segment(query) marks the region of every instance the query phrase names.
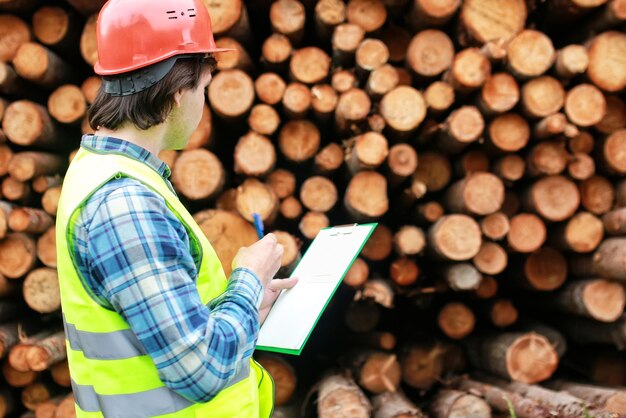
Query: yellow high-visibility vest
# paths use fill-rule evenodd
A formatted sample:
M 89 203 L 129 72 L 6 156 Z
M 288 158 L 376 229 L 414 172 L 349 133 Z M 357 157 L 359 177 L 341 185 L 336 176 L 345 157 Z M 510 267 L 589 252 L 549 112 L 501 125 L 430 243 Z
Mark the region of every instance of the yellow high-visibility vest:
M 58 269 L 69 366 L 78 417 L 134 418 L 163 417 L 265 418 L 271 416 L 273 409 L 274 385 L 270 376 L 254 359 L 247 362 L 229 386 L 209 402 L 200 404 L 189 401 L 165 386 L 158 376 L 157 369 L 122 316 L 113 310 L 101 306 L 90 294 L 73 259 L 70 229 L 79 214 L 82 203 L 103 185 L 112 179 L 124 176 L 136 179 L 163 197 L 168 207 L 184 225 L 190 237 L 190 244 L 201 250 L 202 259 L 197 280 L 197 289 L 202 303 L 206 304 L 226 290 L 227 280 L 215 251 L 199 227 L 160 174 L 147 165 L 124 154 L 93 152 L 81 147 L 67 171 L 58 208 L 56 227 Z

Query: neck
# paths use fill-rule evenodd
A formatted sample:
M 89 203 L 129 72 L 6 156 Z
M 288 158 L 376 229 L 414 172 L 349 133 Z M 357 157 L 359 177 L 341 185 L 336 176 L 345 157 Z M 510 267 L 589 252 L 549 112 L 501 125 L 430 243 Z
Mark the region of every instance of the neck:
M 133 125 L 126 125 L 120 128 L 113 130 L 101 127 L 95 131 L 95 135 L 104 136 L 108 136 L 115 137 L 130 142 L 143 148 L 158 156 L 159 153 L 165 148 L 167 132 L 167 123 L 162 123 L 162 124 L 154 126 L 146 130 L 139 130 Z

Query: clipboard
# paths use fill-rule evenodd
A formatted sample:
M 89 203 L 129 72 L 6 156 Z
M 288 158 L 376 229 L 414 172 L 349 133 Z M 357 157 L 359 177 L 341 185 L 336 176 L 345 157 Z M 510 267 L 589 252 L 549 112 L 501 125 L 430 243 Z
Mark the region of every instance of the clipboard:
M 294 288 L 283 291 L 276 301 L 260 330 L 256 349 L 294 355 L 300 355 L 319 319 L 347 273 L 376 227 L 377 223 L 351 224 L 325 228 L 320 231 L 294 270 L 292 276 L 301 279 Z

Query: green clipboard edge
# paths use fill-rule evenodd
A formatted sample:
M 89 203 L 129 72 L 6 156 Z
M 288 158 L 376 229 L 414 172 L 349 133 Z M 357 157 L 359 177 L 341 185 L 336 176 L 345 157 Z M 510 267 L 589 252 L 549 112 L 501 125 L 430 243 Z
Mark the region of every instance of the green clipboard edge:
M 356 226 L 371 226 L 372 228 L 363 242 L 363 243 L 346 269 L 341 276 L 341 278 L 338 282 L 317 318 L 313 326 L 306 337 L 299 350 L 282 348 L 267 346 L 256 346 L 255 351 L 257 350 L 273 352 L 292 355 L 299 356 L 316 326 L 319 320 L 339 287 L 343 281 L 343 279 L 361 252 L 363 248 L 368 241 L 371 235 L 378 225 L 378 222 L 362 224 L 353 224 Z M 338 226 L 334 226 L 321 229 L 324 230 L 332 229 Z M 302 258 L 306 257 L 306 254 L 312 245 L 309 245 L 309 247 Z

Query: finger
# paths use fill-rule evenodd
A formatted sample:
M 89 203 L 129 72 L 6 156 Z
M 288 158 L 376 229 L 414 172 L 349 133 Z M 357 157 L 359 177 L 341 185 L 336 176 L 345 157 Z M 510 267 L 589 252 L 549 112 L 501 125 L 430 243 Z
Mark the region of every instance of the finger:
M 270 282 L 268 286 L 269 290 L 279 291 L 292 288 L 296 285 L 299 279 L 296 277 L 291 277 L 293 278 L 283 279 L 275 279 Z
M 272 233 L 268 233 L 261 241 L 262 241 L 275 244 L 277 241 L 277 240 L 276 236 Z

